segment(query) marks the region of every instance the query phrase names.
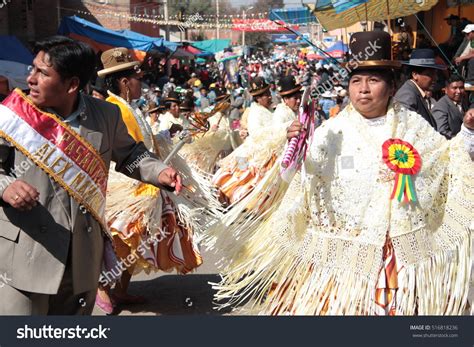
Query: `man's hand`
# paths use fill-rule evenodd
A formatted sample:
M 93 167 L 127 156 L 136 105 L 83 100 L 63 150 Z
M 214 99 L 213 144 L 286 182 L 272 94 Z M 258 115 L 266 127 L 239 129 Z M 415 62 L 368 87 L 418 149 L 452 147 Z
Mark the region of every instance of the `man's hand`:
M 464 124 L 466 128 L 467 128 L 474 131 L 474 108 L 472 108 L 468 110 L 464 116 L 463 121 Z
M 287 130 L 287 139 L 290 139 L 299 135 L 302 128 L 302 124 L 297 120 L 295 120 L 290 126 Z
M 39 200 L 39 193 L 37 189 L 29 184 L 21 180 L 15 180 L 4 190 L 2 198 L 5 202 L 9 204 L 13 207 L 19 210 L 24 211 L 28 211 L 37 205 L 37 201 Z
M 462 57 L 456 57 L 454 60 L 455 64 L 458 65 L 464 60 Z
M 176 193 L 180 193 L 180 192 L 182 188 L 182 181 L 181 177 L 176 170 L 170 167 L 169 167 L 160 172 L 160 173 L 158 177 L 159 184 L 170 187 L 174 189 Z

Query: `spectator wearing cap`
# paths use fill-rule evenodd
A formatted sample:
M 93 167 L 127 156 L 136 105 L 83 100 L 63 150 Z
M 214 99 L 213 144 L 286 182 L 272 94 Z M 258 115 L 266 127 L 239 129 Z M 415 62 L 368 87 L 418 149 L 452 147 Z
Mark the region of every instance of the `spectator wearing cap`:
M 198 79 L 196 80 L 195 81 L 193 87 L 193 95 L 195 99 L 199 99 L 201 95 L 200 90 L 202 86 L 202 84 L 200 80 Z
M 456 64 L 461 66 L 464 71 L 463 75 L 466 77 L 466 90 L 474 91 L 474 24 L 468 24 L 463 31 L 467 37 L 465 39 L 459 48 L 456 55 L 460 54 L 454 60 Z
M 162 93 L 160 88 L 157 86 L 156 86 L 152 88 L 152 101 L 154 101 L 158 106 L 160 103 L 160 101 L 162 97 Z
M 426 92 L 432 90 L 437 78 L 437 70 L 446 70 L 445 66 L 435 63 L 435 55 L 433 50 L 429 49 L 415 49 L 413 52 L 409 61 L 402 63 L 409 67 L 409 73 L 410 79 L 405 82 L 400 88 L 395 95 L 395 100 L 409 109 L 418 113 L 434 128 L 436 128 L 436 123 L 431 111 L 431 101 Z
M 202 112 L 207 108 L 210 106 L 210 102 L 207 96 L 207 88 L 206 90 L 205 86 L 201 85 L 199 89 L 199 97 L 197 98 L 195 103 L 198 109 Z
M 209 87 L 209 91 L 207 96 L 211 105 L 214 105 L 216 101 L 217 94 L 216 93 L 216 83 L 211 83 Z
M 192 86 L 193 88 L 196 81 L 197 80 L 198 80 L 197 76 L 195 72 L 193 72 L 191 73 L 191 77 L 187 82 L 188 86 L 192 88 Z
M 447 138 L 450 139 L 454 137 L 461 129 L 464 115 L 468 108 L 467 101 L 465 98 L 464 81 L 459 75 L 453 75 L 447 80 L 445 89 L 446 93 L 433 107 L 432 112 L 434 118 L 436 122 L 436 130 Z
M 169 82 L 166 83 L 163 88 L 163 97 L 165 97 L 166 98 L 170 92 L 175 90 L 176 88 L 175 80 L 174 78 L 170 78 Z
M 325 116 L 325 119 L 329 119 L 330 109 L 336 105 L 336 103 L 333 98 L 337 96 L 336 95 L 333 91 L 326 90 L 322 95 L 321 93 L 321 98 L 319 101 L 319 105 L 320 105 Z

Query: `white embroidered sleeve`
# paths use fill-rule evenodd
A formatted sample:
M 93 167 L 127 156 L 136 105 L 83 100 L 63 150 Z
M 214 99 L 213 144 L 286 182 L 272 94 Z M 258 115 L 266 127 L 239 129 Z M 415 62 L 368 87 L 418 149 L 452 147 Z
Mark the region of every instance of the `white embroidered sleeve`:
M 463 125 L 461 127 L 460 135 L 464 140 L 465 146 L 472 160 L 473 159 L 474 161 L 474 130 L 469 129 Z

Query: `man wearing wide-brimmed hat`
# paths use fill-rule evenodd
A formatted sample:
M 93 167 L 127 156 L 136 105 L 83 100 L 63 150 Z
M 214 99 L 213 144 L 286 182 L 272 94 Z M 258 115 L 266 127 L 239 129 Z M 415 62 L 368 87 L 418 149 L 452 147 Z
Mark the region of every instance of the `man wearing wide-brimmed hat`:
M 282 100 L 277 106 L 273 114 L 274 124 L 282 124 L 296 120 L 298 109 L 300 104 L 302 93 L 301 94 L 302 86 L 296 82 L 295 77 L 291 75 L 280 78 L 279 83 L 278 90 Z
M 409 109 L 418 113 L 432 126 L 436 129 L 436 122 L 431 112 L 431 99 L 425 92 L 432 91 L 437 79 L 437 72 L 440 70 L 446 70 L 446 66 L 442 65 L 436 63 L 434 50 L 428 49 L 415 49 L 412 53 L 409 61 L 402 63 L 409 67 L 409 74 L 411 78 L 404 83 L 397 92 L 394 99 Z

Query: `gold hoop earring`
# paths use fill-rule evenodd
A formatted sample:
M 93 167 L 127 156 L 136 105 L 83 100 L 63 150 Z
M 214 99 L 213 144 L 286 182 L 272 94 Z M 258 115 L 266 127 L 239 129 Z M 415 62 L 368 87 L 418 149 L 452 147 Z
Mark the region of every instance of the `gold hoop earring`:
M 130 95 L 130 90 L 127 86 L 126 96 L 126 100 L 129 104 L 130 101 L 130 98 L 129 93 Z

